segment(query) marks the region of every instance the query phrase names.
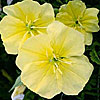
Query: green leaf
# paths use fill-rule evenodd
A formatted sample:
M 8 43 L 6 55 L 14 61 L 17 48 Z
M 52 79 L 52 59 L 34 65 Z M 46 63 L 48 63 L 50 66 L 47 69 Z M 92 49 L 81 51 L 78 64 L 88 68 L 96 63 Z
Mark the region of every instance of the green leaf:
M 100 96 L 100 94 L 92 92 L 84 92 L 87 94 L 93 96 Z
M 55 0 L 61 4 L 63 4 L 61 0 Z
M 45 100 L 43 98 L 39 97 L 38 100 Z
M 65 0 L 66 4 L 69 0 Z
M 55 16 L 59 11 L 59 9 L 58 8 L 54 8 Z
M 28 90 L 26 90 L 25 96 L 23 100 L 35 100 L 35 95 L 32 91 Z
M 91 58 L 90 56 L 91 60 L 99 65 L 100 65 L 100 58 L 98 56 L 96 51 L 95 50 L 95 49 L 91 52 L 90 53 Z
M 16 80 L 13 86 L 12 87 L 9 91 L 9 92 L 13 90 L 14 88 L 23 84 L 21 81 L 21 77 L 19 76 Z
M 0 13 L 0 18 L 2 18 L 6 15 L 4 13 Z
M 3 69 L 1 69 L 2 75 L 10 81 L 10 83 L 13 83 L 13 80 L 11 76 Z
M 100 58 L 99 57 L 100 51 L 98 51 L 97 52 L 96 47 L 99 48 L 100 48 L 100 44 L 97 42 L 95 42 L 92 47 L 92 51 L 90 52 L 90 56 L 91 60 L 99 65 L 100 65 Z

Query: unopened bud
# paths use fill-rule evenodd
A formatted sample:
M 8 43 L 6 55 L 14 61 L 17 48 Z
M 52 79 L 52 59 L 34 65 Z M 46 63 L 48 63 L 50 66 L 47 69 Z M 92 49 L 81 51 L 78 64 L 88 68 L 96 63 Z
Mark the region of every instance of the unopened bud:
M 14 91 L 11 96 L 12 100 L 23 100 L 24 96 L 23 92 L 24 92 L 26 87 L 23 85 L 16 87 Z

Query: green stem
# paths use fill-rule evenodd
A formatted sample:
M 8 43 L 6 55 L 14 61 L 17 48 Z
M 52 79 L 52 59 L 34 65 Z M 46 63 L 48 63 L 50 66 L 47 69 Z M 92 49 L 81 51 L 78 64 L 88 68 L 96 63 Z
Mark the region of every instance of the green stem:
M 3 69 L 1 71 L 3 76 L 9 80 L 12 85 L 13 81 L 13 80 L 9 74 Z

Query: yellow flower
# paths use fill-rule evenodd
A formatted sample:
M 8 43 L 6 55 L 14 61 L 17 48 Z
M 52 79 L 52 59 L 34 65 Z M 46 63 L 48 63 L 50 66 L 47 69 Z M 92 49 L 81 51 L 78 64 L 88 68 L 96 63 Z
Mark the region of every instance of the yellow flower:
M 43 97 L 47 98 L 49 99 L 62 92 L 65 94 L 70 95 L 77 95 L 83 88 L 88 81 L 90 76 L 91 76 L 93 69 L 93 67 L 89 62 L 87 57 L 83 55 L 84 51 L 84 36 L 77 31 L 69 27 L 67 27 L 63 24 L 56 21 L 49 25 L 47 29 L 48 35 L 46 35 L 44 34 L 35 36 L 34 38 L 32 37 L 26 41 L 20 50 L 16 61 L 17 66 L 21 69 L 22 73 L 21 76 L 21 80 L 29 89 Z
M 42 5 L 41 6 L 38 2 L 30 0 L 24 0 L 26 1 L 19 2 L 14 5 L 4 7 L 4 12 L 8 15 L 4 17 L 0 23 L 0 29 L 1 35 L 5 48 L 7 52 L 7 53 L 12 54 L 17 54 L 18 52 L 18 50 L 25 41 L 32 36 L 39 34 L 46 33 L 46 29 L 49 24 L 53 22 L 55 18 L 54 17 L 54 12 L 52 6 L 50 4 L 46 3 Z
M 57 14 L 56 19 L 57 20 L 61 22 L 70 27 L 72 27 L 77 30 L 84 34 L 85 39 L 85 43 L 86 45 L 90 45 L 91 44 L 93 39 L 92 38 L 92 34 L 90 33 L 99 31 L 98 20 L 97 13 L 98 15 L 99 10 L 95 8 L 87 8 L 86 10 L 86 7 L 84 3 L 82 1 L 78 0 L 73 0 L 75 1 L 69 1 L 67 5 L 66 4 L 62 5 L 60 9 L 59 8 L 59 13 Z

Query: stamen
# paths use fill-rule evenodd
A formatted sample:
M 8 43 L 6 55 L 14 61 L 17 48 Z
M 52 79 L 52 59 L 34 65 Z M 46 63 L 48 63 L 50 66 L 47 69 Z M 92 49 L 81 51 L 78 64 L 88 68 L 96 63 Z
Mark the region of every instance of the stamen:
M 29 26 L 31 23 L 31 19 L 28 23 Z
M 38 20 L 40 20 L 38 19 L 40 18 L 36 19 L 32 22 L 34 23 Z
M 62 72 L 58 67 L 57 70 L 58 70 L 61 75 L 62 73 Z
M 53 52 L 53 56 L 56 61 L 58 60 L 54 53 Z
M 43 33 L 38 30 L 37 31 L 36 29 L 37 33 L 41 34 Z
M 82 24 L 79 22 L 78 22 L 81 27 L 82 28 L 83 28 Z
M 57 63 L 54 63 L 54 64 L 61 75 L 62 73 L 61 69 L 60 71 L 58 64 L 57 66 Z
M 31 36 L 34 36 L 34 34 L 30 31 Z
M 57 63 L 54 63 L 54 64 L 56 67 L 57 69 L 58 67 Z
M 67 64 L 72 64 L 72 62 L 65 61 L 59 60 L 59 61 L 64 63 Z
M 37 28 L 43 29 L 48 27 L 37 27 L 33 26 L 31 28 L 35 29 L 34 28 L 36 29 Z

